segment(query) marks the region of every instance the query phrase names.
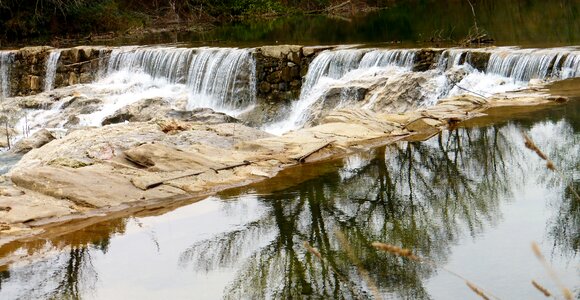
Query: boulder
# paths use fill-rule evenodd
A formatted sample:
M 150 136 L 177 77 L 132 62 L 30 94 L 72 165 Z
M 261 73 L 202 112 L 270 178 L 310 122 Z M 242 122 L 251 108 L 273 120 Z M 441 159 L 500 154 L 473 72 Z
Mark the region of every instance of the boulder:
M 11 151 L 17 153 L 23 154 L 28 152 L 34 149 L 39 148 L 50 142 L 55 139 L 54 135 L 46 129 L 41 129 L 35 133 L 31 136 L 22 140 L 15 144 L 15 145 Z
M 142 122 L 164 117 L 170 109 L 170 103 L 162 98 L 158 97 L 156 98 L 145 99 L 124 107 L 118 110 L 112 115 L 107 117 L 102 121 L 102 125 L 105 125 L 119 123 L 126 121 L 135 122 Z
M 150 99 L 145 99 L 124 107 L 118 110 L 112 115 L 106 118 L 102 121 L 102 125 L 106 125 L 120 123 L 127 121 L 132 122 L 145 122 L 157 119 L 174 119 L 191 122 L 199 122 L 207 124 L 214 124 L 234 122 L 240 121 L 223 113 L 216 112 L 208 108 L 197 108 L 190 111 L 182 110 L 176 110 L 171 108 L 171 104 L 166 100 L 162 98 L 152 98 Z
M 188 122 L 196 122 L 205 124 L 209 125 L 210 124 L 233 123 L 239 123 L 239 120 L 224 113 L 216 112 L 209 108 L 197 108 L 190 111 L 169 110 L 166 114 L 165 117 L 173 119 L 176 119 Z

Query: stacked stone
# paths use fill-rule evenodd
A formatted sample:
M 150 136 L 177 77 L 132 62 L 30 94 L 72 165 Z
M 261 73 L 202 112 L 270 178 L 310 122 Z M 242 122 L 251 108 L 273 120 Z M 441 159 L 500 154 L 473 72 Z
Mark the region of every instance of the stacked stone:
M 61 87 L 81 83 L 89 83 L 97 79 L 98 72 L 100 64 L 106 64 L 108 55 L 110 54 L 111 50 L 92 47 L 74 47 L 76 48 L 64 49 L 61 53 L 60 59 L 59 61 L 55 78 L 55 87 Z
M 42 46 L 44 47 L 25 47 L 16 52 L 13 65 L 11 67 L 10 86 L 11 94 L 21 96 L 35 94 L 42 91 L 42 83 L 46 70 L 46 63 L 51 47 Z
M 96 79 L 98 72 L 100 60 L 106 61 L 106 57 L 111 50 L 94 47 L 74 47 L 76 48 L 62 49 L 60 58 L 58 62 L 54 82 L 54 88 L 62 87 L 79 83 L 89 83 Z M 16 52 L 14 62 L 11 68 L 11 90 L 13 96 L 23 96 L 35 94 L 43 91 L 45 77 L 46 75 L 46 65 L 50 52 L 54 48 L 44 46 L 40 47 L 29 47 L 23 48 Z
M 283 101 L 291 101 L 299 98 L 303 78 L 306 74 L 310 63 L 318 52 L 332 47 L 304 47 L 296 45 L 281 45 L 279 46 L 266 46 L 257 48 L 255 53 L 257 64 L 257 69 L 258 99 L 277 103 Z

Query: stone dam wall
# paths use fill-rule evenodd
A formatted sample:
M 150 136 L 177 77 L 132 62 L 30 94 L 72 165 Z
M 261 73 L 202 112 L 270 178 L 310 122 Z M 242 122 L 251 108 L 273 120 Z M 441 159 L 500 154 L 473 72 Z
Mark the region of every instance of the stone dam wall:
M 46 80 L 47 63 L 51 52 L 56 50 L 60 51 L 60 57 L 57 63 L 53 81 L 54 88 L 63 87 L 80 83 L 89 83 L 97 80 L 101 68 L 106 67 L 107 60 L 114 48 L 95 46 L 82 46 L 71 48 L 59 49 L 43 46 L 41 47 L 27 47 L 12 51 L 13 55 L 13 61 L 10 68 L 9 81 L 10 96 L 22 96 L 33 95 L 44 91 L 44 84 Z M 304 78 L 313 59 L 322 51 L 337 48 L 333 46 L 317 46 L 281 45 L 279 46 L 265 46 L 252 49 L 252 54 L 256 60 L 257 96 L 258 101 L 270 103 L 281 102 L 288 102 L 299 97 Z M 445 49 L 418 49 L 416 53 L 413 71 L 424 71 L 436 67 L 439 57 Z M 476 69 L 485 70 L 490 56 L 489 52 L 473 50 L 467 55 L 463 55 L 460 59 L 471 64 Z

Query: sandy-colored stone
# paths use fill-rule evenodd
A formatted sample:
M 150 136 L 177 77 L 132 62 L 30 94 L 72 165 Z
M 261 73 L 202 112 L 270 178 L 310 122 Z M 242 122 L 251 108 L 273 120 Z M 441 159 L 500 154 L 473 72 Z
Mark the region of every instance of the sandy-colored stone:
M 264 46 L 257 49 L 261 54 L 267 57 L 277 58 L 281 58 L 280 59 L 285 57 L 292 52 L 299 53 L 302 48 L 302 46 L 298 45 L 278 45 L 274 46 Z
M 33 149 L 39 148 L 45 145 L 55 139 L 54 135 L 49 131 L 45 129 L 41 129 L 29 137 L 21 140 L 13 146 L 12 152 L 21 154 L 26 153 Z

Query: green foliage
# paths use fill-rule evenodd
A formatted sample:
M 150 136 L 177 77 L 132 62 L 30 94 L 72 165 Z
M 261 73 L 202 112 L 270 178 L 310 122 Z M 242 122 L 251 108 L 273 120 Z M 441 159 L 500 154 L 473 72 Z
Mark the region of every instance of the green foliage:
M 122 10 L 116 0 L 105 0 L 103 1 L 95 1 L 90 4 L 74 7 L 68 12 L 69 28 L 76 32 L 102 32 L 119 30 L 123 30 L 132 27 L 144 25 L 146 21 L 146 16 L 134 12 Z
M 473 18 L 469 2 L 462 0 L 448 0 L 444 1 L 430 0 L 351 0 L 356 7 L 389 7 L 389 9 L 364 16 L 365 22 L 360 22 L 357 17 L 349 18 L 354 22 L 329 22 L 314 18 L 309 23 L 291 18 L 303 13 L 321 10 L 344 2 L 343 0 L 0 0 L 0 41 L 42 36 L 97 33 L 117 31 L 175 20 L 198 21 L 220 23 L 243 20 L 251 20 L 243 25 L 235 24 L 225 31 L 237 32 L 236 40 L 250 41 L 269 36 L 275 41 L 303 39 L 313 31 L 317 37 L 313 42 L 369 41 L 415 41 L 460 39 L 466 36 L 473 25 Z M 579 5 L 577 0 L 556 0 L 552 1 L 534 0 L 472 0 L 477 16 L 478 25 L 497 40 L 522 41 L 535 40 L 576 41 L 580 29 L 578 18 Z M 290 16 L 290 22 L 272 22 L 254 27 L 254 17 L 273 16 Z M 256 32 L 243 32 L 249 28 Z

